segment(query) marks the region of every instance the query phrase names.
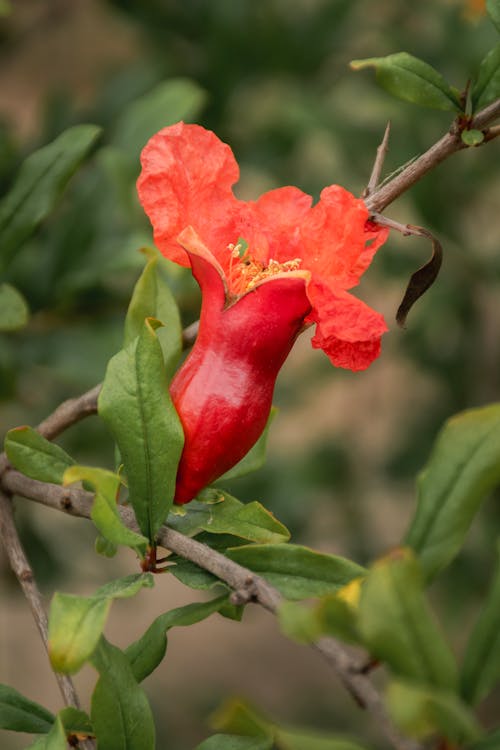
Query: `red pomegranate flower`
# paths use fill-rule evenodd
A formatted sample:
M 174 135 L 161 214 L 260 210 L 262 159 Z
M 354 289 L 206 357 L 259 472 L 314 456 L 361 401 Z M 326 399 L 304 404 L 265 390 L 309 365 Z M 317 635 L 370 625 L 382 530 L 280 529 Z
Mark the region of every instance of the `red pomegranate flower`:
M 203 127 L 178 123 L 155 134 L 143 150 L 138 196 L 153 225 L 155 243 L 165 256 L 182 265 L 190 265 L 203 293 L 199 332 L 194 348 L 172 381 L 171 393 L 185 430 L 185 446 L 178 472 L 175 503 L 185 503 L 241 459 L 259 437 L 268 418 L 276 376 L 302 327 L 316 323 L 312 346 L 323 349 L 334 365 L 354 370 L 365 369 L 380 353 L 380 340 L 387 327 L 381 315 L 348 293 L 369 265 L 374 254 L 387 237 L 387 230 L 370 223 L 365 203 L 337 185 L 323 189 L 319 202 L 313 206 L 311 197 L 291 186 L 270 191 L 255 201 L 239 201 L 231 190 L 240 173 L 231 149 Z

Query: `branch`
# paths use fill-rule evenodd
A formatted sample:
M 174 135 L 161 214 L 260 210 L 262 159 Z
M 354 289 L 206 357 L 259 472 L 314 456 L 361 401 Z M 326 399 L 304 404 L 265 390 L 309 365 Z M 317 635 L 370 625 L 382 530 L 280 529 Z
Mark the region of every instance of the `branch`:
M 11 500 L 4 492 L 0 490 L 0 539 L 6 552 L 11 568 L 17 579 L 30 606 L 35 622 L 40 634 L 45 648 L 48 654 L 48 622 L 41 595 L 35 580 L 32 569 L 28 561 L 20 541 L 14 521 Z M 65 705 L 80 708 L 79 700 L 73 682 L 69 676 L 54 672 Z M 94 743 L 85 741 L 80 743 L 82 747 L 90 749 L 94 747 Z
M 164 525 L 158 533 L 158 541 L 161 546 L 206 570 L 228 584 L 234 591 L 233 597 L 238 602 L 254 601 L 275 615 L 282 601 L 280 593 L 265 580 L 248 569 L 241 566 L 209 547 Z M 345 686 L 361 706 L 365 708 L 375 719 L 386 738 L 396 750 L 422 750 L 419 745 L 401 735 L 388 715 L 380 695 L 367 676 L 361 672 L 344 646 L 331 638 L 322 638 L 313 645 L 334 669 Z M 18 494 L 74 516 L 90 518 L 94 494 L 73 487 L 67 488 L 31 479 L 16 471 L 8 470 L 2 478 L 2 483 L 7 491 Z M 132 509 L 128 507 L 117 506 L 122 519 L 128 528 L 139 531 Z
M 389 182 L 368 195 L 365 201 L 367 207 L 370 212 L 380 212 L 417 182 L 427 173 L 451 155 L 461 150 L 469 148 L 461 139 L 461 133 L 463 128 L 457 118 L 452 125 L 448 133 L 417 159 L 413 161 Z M 485 131 L 485 140 L 478 147 L 488 142 L 492 139 L 487 129 L 490 124 L 500 117 L 500 98 L 482 110 L 473 118 L 468 127 L 479 130 Z

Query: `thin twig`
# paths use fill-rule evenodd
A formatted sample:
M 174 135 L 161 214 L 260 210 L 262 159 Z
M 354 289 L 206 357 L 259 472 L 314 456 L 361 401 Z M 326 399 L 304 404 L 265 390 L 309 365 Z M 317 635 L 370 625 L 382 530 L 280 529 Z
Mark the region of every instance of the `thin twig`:
M 388 151 L 388 147 L 391 125 L 390 120 L 387 124 L 382 141 L 378 147 L 376 152 L 376 156 L 372 171 L 367 185 L 361 197 L 365 198 L 372 194 L 379 184 L 386 155 Z
M 33 572 L 21 544 L 14 521 L 11 500 L 4 492 L 0 490 L 0 537 L 9 561 L 12 570 L 17 578 L 31 609 L 37 627 L 45 647 L 48 653 L 48 625 L 47 616 L 44 608 L 41 594 L 34 578 Z M 72 681 L 68 676 L 56 673 L 55 674 L 65 705 L 79 708 L 80 704 Z
M 156 536 L 161 546 L 185 559 L 189 560 L 228 584 L 244 602 L 249 600 L 254 601 L 275 615 L 282 601 L 280 593 L 264 579 L 209 547 L 164 525 Z M 331 638 L 322 638 L 313 645 L 334 669 L 343 683 L 360 704 L 375 718 L 382 732 L 396 750 L 422 750 L 418 744 L 401 735 L 389 717 L 379 693 L 365 674 L 361 673 L 358 666 L 343 645 Z M 2 478 L 3 486 L 8 490 L 74 516 L 89 518 L 93 501 L 93 494 L 73 487 L 66 488 L 33 480 L 16 471 L 8 470 Z M 139 530 L 131 508 L 119 506 L 118 511 L 128 528 Z M 244 592 L 249 592 L 249 597 L 245 596 Z
M 462 140 L 460 123 L 456 120 L 448 132 L 435 144 L 400 173 L 387 183 L 376 190 L 366 198 L 365 202 L 370 212 L 380 212 L 423 177 L 429 171 L 453 154 L 468 147 Z M 467 126 L 471 129 L 485 130 L 490 124 L 500 117 L 500 98 L 479 112 Z M 483 144 L 489 142 L 488 133 L 486 129 Z

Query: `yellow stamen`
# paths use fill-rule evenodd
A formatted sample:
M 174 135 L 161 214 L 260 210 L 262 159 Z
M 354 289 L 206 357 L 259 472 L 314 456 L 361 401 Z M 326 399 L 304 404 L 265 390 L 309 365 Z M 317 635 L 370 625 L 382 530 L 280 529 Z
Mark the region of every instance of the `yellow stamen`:
M 235 245 L 231 243 L 226 247 L 231 254 L 228 278 L 230 288 L 233 293 L 239 296 L 252 289 L 259 283 L 264 280 L 278 274 L 300 269 L 301 259 L 298 258 L 281 263 L 273 259 L 269 260 L 267 266 L 252 257 L 247 250 L 240 256 L 241 248 L 241 244 Z

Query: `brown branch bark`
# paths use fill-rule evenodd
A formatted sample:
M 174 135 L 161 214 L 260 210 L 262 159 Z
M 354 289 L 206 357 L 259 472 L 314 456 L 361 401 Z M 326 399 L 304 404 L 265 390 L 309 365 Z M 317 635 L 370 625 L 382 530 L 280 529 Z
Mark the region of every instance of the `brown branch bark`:
M 458 120 L 455 120 L 450 129 L 442 138 L 423 154 L 411 163 L 390 181 L 367 196 L 365 202 L 370 212 L 381 212 L 390 204 L 422 178 L 428 172 L 434 168 L 451 155 L 468 147 L 461 139 L 461 132 L 462 128 Z M 485 140 L 478 147 L 492 140 L 487 130 L 488 126 L 500 117 L 500 98 L 476 114 L 468 128 L 485 131 Z
M 254 601 L 275 615 L 282 600 L 280 593 L 265 580 L 248 569 L 241 566 L 209 547 L 164 525 L 158 533 L 159 544 L 166 549 L 194 563 L 228 584 L 236 593 L 238 601 Z M 333 668 L 347 689 L 376 721 L 380 729 L 395 750 L 421 750 L 418 744 L 400 734 L 388 715 L 380 695 L 367 676 L 360 672 L 359 668 L 343 645 L 331 638 L 322 638 L 313 645 Z M 75 488 L 66 488 L 33 480 L 16 471 L 8 470 L 2 478 L 2 484 L 9 492 L 18 494 L 74 516 L 89 518 L 94 497 L 91 493 Z M 137 532 L 138 528 L 132 509 L 128 507 L 118 506 L 123 522 Z
M 45 648 L 48 654 L 48 622 L 41 594 L 36 583 L 33 572 L 20 541 L 14 521 L 11 498 L 0 489 L 0 539 L 3 545 L 12 570 L 18 581 L 28 602 Z M 80 708 L 79 700 L 73 682 L 69 676 L 58 673 L 54 673 L 65 705 Z M 92 741 L 80 742 L 80 747 L 90 750 L 95 747 Z

